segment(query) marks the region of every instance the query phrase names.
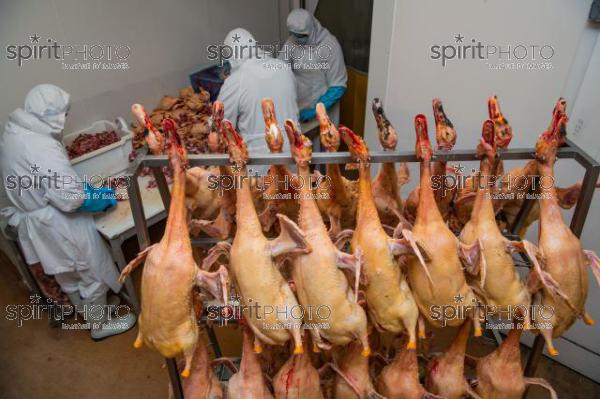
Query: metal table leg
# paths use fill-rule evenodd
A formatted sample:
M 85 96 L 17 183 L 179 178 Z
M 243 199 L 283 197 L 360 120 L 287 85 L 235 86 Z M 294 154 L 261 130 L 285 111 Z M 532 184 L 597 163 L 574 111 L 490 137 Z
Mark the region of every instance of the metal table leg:
M 162 201 L 166 211 L 170 208 L 170 193 L 167 181 L 161 167 L 153 167 L 152 169 Z
M 122 271 L 127 264 L 122 250 L 122 241 L 120 237 L 113 239 L 109 240 L 110 245 L 113 258 L 116 261 L 119 271 Z M 141 309 L 139 302 L 132 280 L 129 278 L 127 278 L 124 283 L 124 289 L 126 298 L 131 304 L 134 308 L 135 314 L 139 314 Z
M 595 190 L 595 185 L 600 174 L 600 166 L 595 166 L 586 170 L 582 184 L 581 194 L 580 194 L 571 222 L 570 227 L 574 234 L 578 237 L 581 235 L 593 197 Z
M 544 349 L 545 343 L 543 336 L 540 334 L 538 334 L 535 339 L 533 345 L 532 345 L 530 354 L 527 361 L 524 373 L 525 376 L 531 376 L 535 374 L 539 361 Z
M 130 183 L 127 189 L 132 213 L 137 234 L 138 242 L 141 251 L 150 245 L 149 233 L 144 212 L 139 184 L 137 176 L 134 174 L 129 176 Z
M 179 374 L 175 358 L 166 358 L 166 365 L 168 370 L 169 376 L 171 382 L 171 386 L 175 399 L 184 399 L 183 391 L 182 387 L 180 383 Z
M 221 358 L 223 356 L 222 353 L 218 340 L 212 326 L 207 324 L 206 329 L 209 340 L 215 354 L 216 359 L 217 358 Z M 221 380 L 223 379 L 224 367 L 222 364 L 219 367 L 218 377 L 220 381 Z

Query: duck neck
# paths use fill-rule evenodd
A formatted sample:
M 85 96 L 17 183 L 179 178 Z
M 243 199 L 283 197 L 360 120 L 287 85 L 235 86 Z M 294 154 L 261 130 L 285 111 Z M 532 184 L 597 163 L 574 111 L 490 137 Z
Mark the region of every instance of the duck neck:
M 451 344 L 450 348 L 446 351 L 446 355 L 453 357 L 464 357 L 466 350 L 469 336 L 470 328 L 470 319 L 466 319 L 462 326 L 460 327 L 458 332 L 454 340 Z
M 417 209 L 416 224 L 421 223 L 425 224 L 431 222 L 440 222 L 444 223 L 442 216 L 437 206 L 435 199 L 433 190 L 431 186 L 431 164 L 430 160 L 422 160 L 420 166 L 420 180 L 419 205 Z
M 366 162 L 360 162 L 359 167 L 359 196 L 357 216 L 357 225 L 370 221 L 379 220 L 378 218 L 377 209 L 373 198 L 371 180 L 371 174 L 370 165 Z
M 308 164 L 298 164 L 298 171 L 300 178 L 299 202 L 300 206 L 300 215 L 299 219 L 300 227 L 305 230 L 310 230 L 316 228 L 322 228 L 325 232 L 326 230 L 317 205 L 313 197 L 312 182 L 312 176 Z
M 246 166 L 243 167 L 237 171 L 233 171 L 234 180 L 238 186 L 236 193 L 236 216 L 237 228 L 241 230 L 257 230 L 263 232 L 256 211 L 250 186 L 250 178 L 248 175 Z
M 480 171 L 479 175 L 475 175 L 476 182 L 475 183 L 477 189 L 476 196 L 472 211 L 471 218 L 473 220 L 491 220 L 495 218 L 495 213 L 493 205 L 490 187 L 494 179 L 491 174 L 492 169 L 497 165 L 495 159 L 491 159 L 484 157 L 480 163 Z
M 446 173 L 447 161 L 443 160 L 445 161 L 436 161 L 432 163 L 433 174 L 436 175 L 445 176 Z
M 326 169 L 326 173 L 329 177 L 335 193 L 336 199 L 338 201 L 341 203 L 347 203 L 348 199 L 345 192 L 345 187 L 343 181 L 343 177 L 341 173 L 340 168 L 338 164 L 327 164 Z
M 187 209 L 185 206 L 185 167 L 179 158 L 171 156 L 171 165 L 173 172 L 173 179 L 168 217 L 165 229 L 164 237 L 167 241 L 176 240 L 181 240 L 181 242 L 186 242 L 191 246 L 187 232 L 188 228 L 187 223 Z
M 272 169 L 275 173 L 276 174 L 280 176 L 284 176 L 288 174 L 289 174 L 289 170 L 286 165 L 272 165 L 271 167 Z
M 381 168 L 381 175 L 382 175 L 386 185 L 390 187 L 390 191 L 395 193 L 398 192 L 398 178 L 395 167 L 395 163 L 383 163 Z
M 433 162 L 431 167 L 433 176 L 437 176 L 436 179 L 441 182 L 445 182 L 446 171 L 447 165 L 447 161 L 437 161 Z M 445 195 L 448 195 L 446 187 L 442 184 L 440 188 L 433 189 L 434 195 L 436 199 L 436 203 L 442 200 Z
M 521 364 L 520 351 L 520 338 L 523 330 L 518 328 L 513 328 L 509 333 L 505 340 L 502 343 L 499 349 L 499 355 L 503 360 L 507 364 Z
M 256 354 L 254 351 L 254 340 L 253 335 L 248 332 L 244 332 L 243 341 L 242 353 L 242 357 L 240 367 L 240 373 L 244 374 L 248 373 L 248 375 L 262 375 L 259 362 Z
M 562 220 L 562 214 L 558 204 L 555 186 L 555 181 L 553 165 L 544 163 L 538 162 L 538 167 L 539 179 L 538 184 L 540 192 L 540 225 L 542 226 L 545 221 L 551 221 Z

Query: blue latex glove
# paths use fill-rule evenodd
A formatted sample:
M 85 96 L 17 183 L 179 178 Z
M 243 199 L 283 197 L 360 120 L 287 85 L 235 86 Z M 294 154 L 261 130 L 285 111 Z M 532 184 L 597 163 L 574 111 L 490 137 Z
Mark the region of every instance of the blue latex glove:
M 306 108 L 301 110 L 299 114 L 299 121 L 301 122 L 305 122 L 313 119 L 316 118 L 316 112 L 314 108 L 315 107 L 311 108 Z
M 113 189 L 106 187 L 95 188 L 86 183 L 84 186 L 84 190 L 85 200 L 78 210 L 82 212 L 102 212 L 116 206 L 117 202 L 115 192 Z
M 346 88 L 342 86 L 333 86 L 328 88 L 328 89 L 323 95 L 318 98 L 317 103 L 322 102 L 328 111 L 334 104 L 336 104 L 345 92 Z M 316 118 L 315 104 L 313 107 L 306 108 L 300 111 L 299 118 L 299 122 L 305 122 Z
M 323 103 L 326 109 L 329 110 L 333 105 L 337 103 L 345 92 L 347 87 L 339 86 L 333 86 L 328 88 L 328 90 L 316 101 Z

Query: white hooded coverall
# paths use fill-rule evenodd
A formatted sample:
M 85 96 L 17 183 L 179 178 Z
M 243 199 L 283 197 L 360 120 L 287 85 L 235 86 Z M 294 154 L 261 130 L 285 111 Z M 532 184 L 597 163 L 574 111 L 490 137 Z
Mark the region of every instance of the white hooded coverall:
M 315 107 L 318 99 L 331 87 L 347 87 L 347 73 L 341 46 L 337 40 L 327 29 L 323 27 L 317 19 L 307 11 L 303 9 L 294 9 L 289 15 L 287 21 L 288 30 L 295 33 L 309 35 L 306 44 L 297 44 L 293 35 L 289 37 L 279 54 L 279 58 L 289 63 L 293 68 L 297 86 L 298 106 L 300 110 Z
M 233 56 L 229 60 L 231 67 L 231 75 L 225 80 L 218 97 L 224 104 L 224 116 L 233 123 L 244 138 L 251 155 L 269 153 L 265 138 L 265 127 L 262 112 L 261 102 L 263 98 L 271 98 L 274 104 L 276 116 L 282 132 L 286 131 L 283 126 L 286 119 L 298 120 L 298 109 L 296 101 L 296 88 L 293 73 L 285 63 L 272 57 L 259 49 L 242 49 L 241 46 L 254 46 L 257 40 L 245 29 L 237 28 L 228 33 L 224 41 L 225 45 L 236 49 Z M 249 165 L 250 173 L 257 172 L 261 175 L 266 175 L 269 166 Z M 289 152 L 289 146 L 287 138 L 284 133 L 285 146 L 283 150 Z
M 1 142 L 0 164 L 6 193 L 13 206 L 2 209 L 2 215 L 8 218 L 9 224 L 17 228 L 21 247 L 28 264 L 40 262 L 46 274 L 54 275 L 66 294 L 78 292 L 82 298 L 92 300 L 105 295 L 109 288 L 118 293 L 121 286 L 117 281 L 118 273 L 109 251 L 96 229 L 92 215 L 76 211 L 84 201 L 83 182 L 72 168 L 61 142 L 70 95 L 55 85 L 41 84 L 33 88 L 26 97 L 23 108 L 19 108 L 10 114 Z

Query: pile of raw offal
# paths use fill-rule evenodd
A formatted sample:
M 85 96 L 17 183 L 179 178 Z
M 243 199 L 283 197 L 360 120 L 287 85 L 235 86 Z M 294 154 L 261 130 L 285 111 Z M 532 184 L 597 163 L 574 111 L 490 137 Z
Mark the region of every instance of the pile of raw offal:
M 87 133 L 81 134 L 70 144 L 66 147 L 69 159 L 73 159 L 119 141 L 119 137 L 115 131 L 105 131 L 103 132 L 91 134 Z
M 207 143 L 207 139 L 209 131 L 208 124 L 208 120 L 211 110 L 210 93 L 202 89 L 199 93 L 195 93 L 192 87 L 188 86 L 180 90 L 179 97 L 175 97 L 166 95 L 161 98 L 157 108 L 152 111 L 148 116 L 154 125 L 160 128 L 163 119 L 168 118 L 172 119 L 178 124 L 177 132 L 189 153 L 195 154 L 208 152 Z M 134 150 L 140 148 L 144 142 L 144 127 L 134 122 L 131 126 L 134 134 L 133 145 Z

